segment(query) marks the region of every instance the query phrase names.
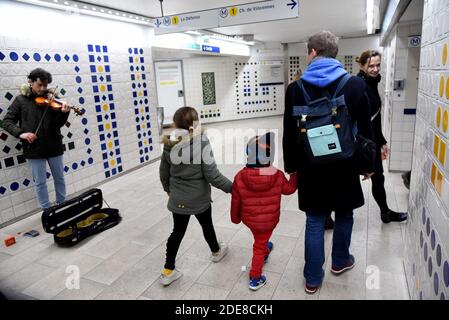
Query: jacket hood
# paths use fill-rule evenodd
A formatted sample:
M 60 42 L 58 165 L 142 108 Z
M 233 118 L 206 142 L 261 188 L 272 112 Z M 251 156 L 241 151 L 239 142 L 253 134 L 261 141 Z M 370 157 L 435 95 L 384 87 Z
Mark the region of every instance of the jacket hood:
M 325 88 L 333 82 L 347 73 L 342 64 L 338 60 L 331 58 L 317 58 L 311 62 L 301 79 L 317 87 L 321 88 Z
M 164 148 L 172 149 L 175 146 L 179 144 L 181 148 L 184 145 L 189 145 L 192 141 L 194 137 L 199 137 L 205 133 L 204 129 L 198 129 L 200 128 L 196 129 L 195 129 L 191 132 L 187 130 L 183 129 L 176 129 L 169 135 L 162 135 L 160 138 L 161 143 L 164 145 Z
M 244 167 L 242 175 L 244 184 L 251 190 L 256 191 L 267 191 L 271 189 L 275 183 L 277 178 L 277 171 L 274 167 L 270 166 L 265 168 L 252 168 Z

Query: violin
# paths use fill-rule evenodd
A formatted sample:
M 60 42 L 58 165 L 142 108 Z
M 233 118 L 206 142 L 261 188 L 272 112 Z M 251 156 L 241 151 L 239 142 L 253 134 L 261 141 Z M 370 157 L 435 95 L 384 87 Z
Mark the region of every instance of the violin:
M 54 110 L 59 111 L 63 108 L 62 107 L 63 102 L 60 100 L 55 98 L 51 99 L 43 97 L 37 97 L 36 96 L 35 101 L 39 106 L 43 106 L 52 108 Z M 69 108 L 73 110 L 76 114 L 78 116 L 82 116 L 85 112 L 85 110 L 83 109 L 78 108 L 74 106 L 69 106 Z

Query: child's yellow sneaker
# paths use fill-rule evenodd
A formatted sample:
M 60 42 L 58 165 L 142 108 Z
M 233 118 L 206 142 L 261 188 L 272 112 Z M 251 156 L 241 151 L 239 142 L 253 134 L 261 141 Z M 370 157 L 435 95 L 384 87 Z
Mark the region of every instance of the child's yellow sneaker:
M 219 244 L 220 248 L 218 252 L 212 254 L 211 260 L 214 262 L 218 262 L 222 260 L 225 255 L 227 254 L 228 250 L 228 246 L 224 242 L 220 242 Z
M 169 285 L 176 280 L 180 278 L 183 274 L 179 271 L 177 269 L 173 270 L 168 269 L 164 269 L 161 274 L 160 279 L 160 283 L 165 286 L 167 286 Z

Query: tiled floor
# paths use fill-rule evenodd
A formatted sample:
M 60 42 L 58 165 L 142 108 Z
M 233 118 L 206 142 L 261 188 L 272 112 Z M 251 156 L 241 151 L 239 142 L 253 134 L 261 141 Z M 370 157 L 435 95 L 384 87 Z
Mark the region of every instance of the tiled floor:
M 356 268 L 338 277 L 331 274 L 329 261 L 332 232 L 326 231 L 326 271 L 325 280 L 320 291 L 311 296 L 304 293 L 302 272 L 304 261 L 304 237 L 305 215 L 297 209 L 297 195 L 282 198 L 281 220 L 272 237 L 275 247 L 264 269 L 268 279 L 267 286 L 254 293 L 247 288 L 247 282 L 252 253 L 252 236 L 244 225 L 233 225 L 229 218 L 230 196 L 213 189 L 213 218 L 219 238 L 229 243 L 229 254 L 218 264 L 210 262 L 208 249 L 197 221 L 192 219 L 178 254 L 177 266 L 185 275 L 165 289 L 157 282 L 164 260 L 166 240 L 172 229 L 172 219 L 166 208 L 167 197 L 159 184 L 158 170 L 159 162 L 155 163 L 104 184 L 101 188 L 109 205 L 120 209 L 124 221 L 118 226 L 90 238 L 73 248 L 60 248 L 54 244 L 52 236 L 43 232 L 39 215 L 33 216 L 0 230 L 0 239 L 31 228 L 39 230 L 42 235 L 33 239 L 17 236 L 17 244 L 10 247 L 0 246 L 0 290 L 10 298 L 29 299 L 267 299 L 409 299 L 403 268 L 403 250 L 404 224 L 381 224 L 377 206 L 370 192 L 370 182 L 363 182 L 366 200 L 366 205 L 356 211 L 351 250 L 357 261 Z M 260 128 L 278 130 L 279 163 L 282 163 L 281 145 L 282 125 L 281 116 L 254 120 L 231 122 L 210 126 L 222 130 L 236 128 Z M 387 174 L 386 185 L 389 203 L 393 209 L 407 210 L 408 195 L 399 174 Z M 80 290 L 70 290 L 66 287 L 74 273 L 67 267 L 73 265 L 80 267 Z M 218 165 L 223 173 L 231 179 L 242 165 Z M 216 158 L 220 157 L 221 147 L 215 150 Z M 222 145 L 217 138 L 213 143 L 217 146 Z M 233 145 L 227 140 L 226 147 Z

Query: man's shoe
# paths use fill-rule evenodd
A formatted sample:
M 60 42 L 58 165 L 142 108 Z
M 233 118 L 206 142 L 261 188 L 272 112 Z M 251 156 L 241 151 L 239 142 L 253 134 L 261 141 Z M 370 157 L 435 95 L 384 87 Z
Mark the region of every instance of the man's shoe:
M 408 216 L 408 213 L 406 212 L 397 212 L 390 210 L 387 213 L 383 214 L 381 214 L 381 219 L 383 223 L 396 222 L 401 222 L 407 220 Z
M 355 259 L 351 254 L 348 262 L 344 265 L 339 267 L 335 266 L 332 266 L 331 268 L 331 272 L 336 275 L 339 275 L 353 268 L 355 264 Z
M 314 294 L 318 291 L 320 287 L 319 285 L 317 286 L 311 286 L 306 284 L 304 288 L 306 293 L 310 294 Z

